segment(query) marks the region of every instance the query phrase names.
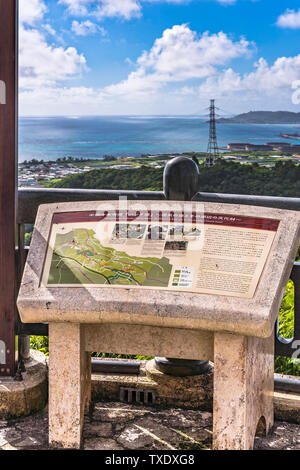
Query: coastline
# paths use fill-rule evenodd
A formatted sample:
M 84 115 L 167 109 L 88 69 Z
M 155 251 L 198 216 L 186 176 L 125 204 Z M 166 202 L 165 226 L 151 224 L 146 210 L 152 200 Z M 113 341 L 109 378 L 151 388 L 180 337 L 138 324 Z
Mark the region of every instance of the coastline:
M 149 155 L 142 154 L 138 157 L 117 157 L 112 155 L 108 155 L 101 159 L 77 158 L 70 157 L 59 158 L 55 161 L 49 160 L 41 160 L 33 159 L 29 161 L 20 162 L 18 166 L 18 187 L 46 187 L 51 183 L 61 180 L 70 176 L 89 172 L 95 170 L 114 170 L 118 171 L 129 170 L 133 171 L 142 167 L 146 167 L 162 171 L 167 162 L 174 157 L 185 156 L 193 159 L 198 162 L 200 170 L 204 164 L 206 157 L 206 152 L 187 152 L 180 153 Z M 254 164 L 268 168 L 273 168 L 277 162 L 284 161 L 291 161 L 299 166 L 300 162 L 300 155 L 286 155 L 273 151 L 234 151 L 230 151 L 224 148 L 220 156 L 221 160 L 250 166 Z

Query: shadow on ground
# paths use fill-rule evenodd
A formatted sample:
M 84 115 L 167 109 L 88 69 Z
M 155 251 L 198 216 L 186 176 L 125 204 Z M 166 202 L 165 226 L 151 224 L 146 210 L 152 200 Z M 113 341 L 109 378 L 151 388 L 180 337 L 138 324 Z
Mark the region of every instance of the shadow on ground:
M 95 403 L 89 415 L 85 417 L 83 449 L 88 450 L 210 450 L 212 441 L 212 413 L 197 410 L 169 409 L 161 409 L 117 403 L 105 403 Z M 48 450 L 48 412 L 46 408 L 44 411 L 29 417 L 10 421 L 0 421 L 0 450 Z M 300 450 L 300 425 L 281 422 L 276 422 L 272 433 L 267 437 L 256 437 L 255 442 L 255 450 Z

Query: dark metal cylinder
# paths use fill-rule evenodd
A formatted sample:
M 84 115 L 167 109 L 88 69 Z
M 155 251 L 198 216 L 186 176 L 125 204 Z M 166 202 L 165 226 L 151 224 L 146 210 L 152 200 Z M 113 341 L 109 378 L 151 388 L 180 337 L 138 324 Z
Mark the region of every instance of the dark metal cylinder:
M 185 201 L 190 201 L 197 193 L 199 189 L 199 170 L 197 164 L 191 159 L 187 157 L 182 156 L 174 158 L 167 163 L 164 172 L 163 182 L 164 184 L 164 192 L 166 199 L 170 200 Z M 208 361 L 200 361 L 156 357 L 155 362 L 157 369 L 164 373 L 174 376 L 188 376 L 199 375 L 209 371 L 210 367 Z
M 191 360 L 168 358 L 156 357 L 155 360 L 156 367 L 159 371 L 171 376 L 184 377 L 204 374 L 205 373 L 210 371 L 211 369 L 210 365 L 208 361 L 198 360 Z
M 199 189 L 199 170 L 197 164 L 192 159 L 181 156 L 179 157 L 175 157 L 166 164 L 163 177 L 163 188 L 166 199 L 178 201 L 190 201 L 197 193 Z
M 25 362 L 30 360 L 30 336 L 24 335 L 19 335 L 18 340 L 19 361 L 20 362 L 21 361 Z

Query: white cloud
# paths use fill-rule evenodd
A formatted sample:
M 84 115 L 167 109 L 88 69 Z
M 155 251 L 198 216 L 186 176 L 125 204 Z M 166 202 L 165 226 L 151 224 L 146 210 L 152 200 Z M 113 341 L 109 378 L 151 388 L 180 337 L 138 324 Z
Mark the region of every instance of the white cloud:
M 231 68 L 223 71 L 214 77 L 209 77 L 206 81 L 200 88 L 202 91 L 211 92 L 216 89 L 219 93 L 239 91 L 253 91 L 275 95 L 281 92 L 288 91 L 291 95 L 291 91 L 293 82 L 300 79 L 300 54 L 294 57 L 283 57 L 279 58 L 270 66 L 264 58 L 260 58 L 258 62 L 254 64 L 255 69 L 251 72 L 243 75 L 233 71 Z
M 270 65 L 262 58 L 256 63 L 252 72 L 243 74 L 239 73 L 230 67 L 214 71 L 214 74 L 198 81 L 190 86 L 185 82 L 173 82 L 171 87 L 159 80 L 161 75 L 151 74 L 145 75 L 138 70 L 129 76 L 127 81 L 104 88 L 51 86 L 47 87 L 37 87 L 33 89 L 23 91 L 21 95 L 21 113 L 26 114 L 78 114 L 82 113 L 95 114 L 116 114 L 120 113 L 145 114 L 149 113 L 156 114 L 162 113 L 169 114 L 194 113 L 205 108 L 209 99 L 213 98 L 217 99 L 221 107 L 231 112 L 241 112 L 251 109 L 268 109 L 272 110 L 285 109 L 296 110 L 292 102 L 292 83 L 296 80 L 300 80 L 300 55 L 292 58 L 283 57 L 278 59 Z
M 253 72 L 244 76 L 243 80 L 246 86 L 253 89 L 257 88 L 261 90 L 275 92 L 284 88 L 291 88 L 292 82 L 300 78 L 300 54 L 294 57 L 279 57 L 270 67 L 266 60 L 262 58 L 255 64 L 256 70 Z
M 19 61 L 20 77 L 20 88 L 30 88 L 46 86 L 51 86 L 56 83 L 69 78 L 81 72 L 86 66 L 86 61 L 83 55 L 78 53 L 74 47 L 69 47 L 65 49 L 62 47 L 56 47 L 47 43 L 42 33 L 35 29 L 28 29 L 20 28 L 20 57 Z
M 151 68 L 156 72 L 169 74 L 170 80 L 178 81 L 190 78 L 201 78 L 211 71 L 213 66 L 222 65 L 235 58 L 249 54 L 251 44 L 243 38 L 236 42 L 229 38 L 229 36 L 222 32 L 215 34 L 210 34 L 206 32 L 199 36 L 185 24 L 181 25 L 176 25 L 171 28 L 164 31 L 162 37 L 156 40 L 150 52 L 144 52 L 137 62 L 141 66 L 147 68 Z
M 192 79 L 202 79 L 217 73 L 217 66 L 224 65 L 236 57 L 246 56 L 250 53 L 252 44 L 242 38 L 236 43 L 224 33 L 210 34 L 206 32 L 199 36 L 184 24 L 174 26 L 164 31 L 162 37 L 157 39 L 149 52 L 144 51 L 137 61 L 137 70 L 131 73 L 126 80 L 106 87 L 104 91 L 110 95 L 127 96 L 131 94 L 147 94 L 152 93 L 167 84 L 186 81 Z
M 76 16 L 94 16 L 99 19 L 102 19 L 106 17 L 121 17 L 127 20 L 141 15 L 141 6 L 139 0 L 59 0 L 59 2 L 67 7 L 69 13 Z
M 80 55 L 74 47 L 63 48 L 48 43 L 42 30 L 44 29 L 49 33 L 53 34 L 55 30 L 47 23 L 43 24 L 42 21 L 46 10 L 45 3 L 41 0 L 21 0 L 20 4 L 19 53 L 20 88 L 27 89 L 32 89 L 39 87 L 52 86 L 62 81 L 77 75 L 86 68 L 86 60 L 82 53 Z M 37 23 L 39 23 L 40 29 L 38 29 Z
M 46 6 L 43 0 L 20 0 L 19 7 L 19 19 L 21 24 L 34 25 L 38 20 L 42 19 L 44 15 L 47 10 Z
M 69 13 L 75 15 L 87 15 L 88 11 L 87 6 L 89 6 L 90 3 L 91 5 L 91 0 L 59 0 L 59 3 L 67 6 Z
M 141 16 L 143 3 L 161 3 L 186 4 L 193 0 L 59 0 L 59 3 L 65 5 L 70 14 L 76 16 L 93 16 L 100 20 L 107 18 L 118 17 L 127 20 Z M 238 0 L 212 0 L 223 5 L 233 5 Z
M 235 42 L 224 33 L 214 34 L 204 33 L 199 37 L 185 25 L 179 25 L 165 31 L 161 38 L 157 39 L 150 50 L 144 52 L 137 61 L 137 69 L 129 75 L 126 80 L 104 88 L 101 95 L 104 102 L 108 101 L 128 104 L 145 109 L 150 105 L 157 106 L 156 111 L 167 113 L 193 112 L 197 108 L 201 109 L 200 103 L 206 103 L 210 97 L 214 97 L 224 103 L 226 109 L 241 111 L 255 107 L 259 109 L 295 109 L 292 100 L 292 84 L 300 79 L 300 54 L 294 57 L 280 57 L 270 64 L 262 57 L 253 66 L 253 70 L 247 73 L 240 73 L 227 65 L 231 60 L 237 57 L 246 57 L 251 49 L 252 44 L 244 39 Z
M 225 5 L 231 5 L 235 4 L 237 0 L 215 0 L 219 3 Z
M 20 98 L 20 112 L 24 115 L 72 115 L 79 114 L 82 110 L 86 111 L 88 105 L 89 114 L 99 114 L 99 106 L 101 102 L 101 95 L 98 91 L 88 87 L 62 87 L 56 86 L 54 87 L 45 87 L 22 91 Z
M 76 35 L 81 36 L 86 36 L 92 34 L 100 33 L 103 37 L 106 33 L 106 32 L 104 28 L 88 20 L 81 22 L 76 21 L 78 20 L 74 20 L 72 23 L 72 30 Z
M 136 17 L 140 16 L 141 12 L 141 7 L 139 3 L 135 0 L 102 0 L 95 10 L 95 16 L 100 19 L 106 17 L 121 17 L 127 20 L 131 19 L 132 17 Z
M 44 24 L 43 27 L 47 32 L 49 34 L 55 37 L 56 36 L 56 32 L 53 27 L 49 24 Z
M 258 62 L 254 64 L 254 69 L 252 72 L 243 74 L 237 72 L 230 68 L 220 71 L 217 75 L 209 77 L 198 87 L 194 88 L 194 100 L 203 100 L 208 97 L 213 97 L 221 102 L 221 106 L 225 109 L 232 110 L 235 112 L 243 112 L 250 109 L 268 109 L 272 110 L 289 109 L 292 111 L 297 111 L 292 100 L 293 92 L 292 88 L 293 84 L 300 80 L 300 55 L 293 57 L 280 57 L 273 64 L 268 64 L 264 58 L 260 58 Z
M 287 9 L 285 13 L 279 16 L 278 21 L 277 19 L 277 24 L 279 27 L 286 28 L 296 29 L 300 28 L 300 8 L 298 11 Z

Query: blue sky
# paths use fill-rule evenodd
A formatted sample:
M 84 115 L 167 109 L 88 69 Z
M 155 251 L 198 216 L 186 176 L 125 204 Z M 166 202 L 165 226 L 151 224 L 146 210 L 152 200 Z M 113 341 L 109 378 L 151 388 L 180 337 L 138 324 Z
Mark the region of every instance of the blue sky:
M 20 0 L 20 111 L 21 115 L 184 114 L 202 113 L 211 98 L 215 98 L 219 106 L 227 113 L 234 113 L 265 109 L 274 110 L 282 109 L 300 112 L 300 4 L 295 0 L 166 0 Z

